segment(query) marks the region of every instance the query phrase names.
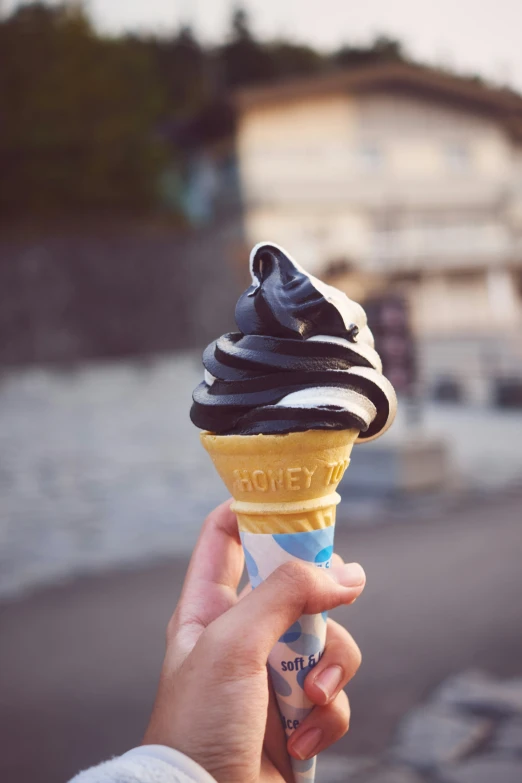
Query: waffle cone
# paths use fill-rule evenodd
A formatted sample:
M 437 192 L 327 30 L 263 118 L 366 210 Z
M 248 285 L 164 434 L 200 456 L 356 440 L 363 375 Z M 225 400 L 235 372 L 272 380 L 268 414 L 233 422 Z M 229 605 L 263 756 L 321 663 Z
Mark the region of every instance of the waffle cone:
M 337 431 L 312 430 L 282 435 L 237 435 L 219 436 L 204 431 L 201 435 L 202 444 L 209 453 L 219 474 L 234 499 L 232 507 L 237 516 L 239 529 L 250 533 L 283 533 L 302 532 L 329 527 L 335 524 L 335 511 L 340 499 L 336 489 L 350 461 L 350 453 L 359 432 L 353 429 Z

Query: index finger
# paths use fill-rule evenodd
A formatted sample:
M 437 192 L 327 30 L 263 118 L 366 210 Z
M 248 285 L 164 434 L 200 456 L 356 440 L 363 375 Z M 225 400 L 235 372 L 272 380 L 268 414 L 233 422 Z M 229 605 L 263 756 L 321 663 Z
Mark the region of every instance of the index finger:
M 206 634 L 214 649 L 227 651 L 225 665 L 232 665 L 236 675 L 243 670 L 253 671 L 266 664 L 268 654 L 278 639 L 303 614 L 315 614 L 332 609 L 343 604 L 352 603 L 361 593 L 364 587 L 365 575 L 360 565 L 353 563 L 324 570 L 300 561 L 289 561 L 280 566 L 264 581 L 208 629 Z
M 229 499 L 212 511 L 206 519 L 191 559 L 176 615 L 178 629 L 184 627 L 189 627 L 193 645 L 205 627 L 235 604 L 237 600 L 237 588 L 244 568 L 244 559 L 238 531 L 236 518 L 230 508 Z

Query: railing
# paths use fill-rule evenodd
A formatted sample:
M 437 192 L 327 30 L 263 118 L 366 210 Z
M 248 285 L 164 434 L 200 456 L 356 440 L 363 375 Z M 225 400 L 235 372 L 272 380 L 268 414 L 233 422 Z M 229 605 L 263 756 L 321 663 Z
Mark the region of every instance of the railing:
M 388 210 L 425 208 L 442 209 L 453 207 L 459 208 L 497 209 L 499 204 L 511 196 L 505 182 L 483 177 L 471 177 L 412 178 L 388 175 L 376 176 L 370 174 L 366 176 L 355 175 L 344 167 L 341 160 L 338 165 L 310 172 L 304 164 L 299 171 L 282 165 L 280 171 L 264 170 L 244 177 L 242 183 L 242 197 L 245 208 L 292 206 L 355 206 L 379 211 Z
M 514 244 L 507 229 L 500 224 L 491 223 L 483 225 L 464 225 L 432 227 L 414 227 L 373 233 L 369 245 L 368 262 L 377 271 L 397 267 L 411 269 L 433 263 L 439 266 L 452 266 L 455 262 L 471 267 L 486 263 L 500 263 L 510 258 L 514 251 Z

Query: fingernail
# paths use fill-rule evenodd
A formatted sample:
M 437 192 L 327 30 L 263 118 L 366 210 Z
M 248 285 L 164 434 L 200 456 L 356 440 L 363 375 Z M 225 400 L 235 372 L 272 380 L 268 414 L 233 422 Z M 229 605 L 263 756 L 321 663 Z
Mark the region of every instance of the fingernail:
M 357 563 L 350 563 L 338 568 L 337 567 L 332 569 L 331 574 L 335 580 L 345 587 L 356 587 L 365 583 L 366 576 L 362 567 Z
M 328 667 L 318 674 L 313 683 L 324 693 L 324 694 L 328 702 L 336 692 L 342 680 L 343 672 L 342 667 L 336 665 Z
M 323 731 L 319 728 L 311 728 L 306 731 L 295 740 L 292 744 L 292 748 L 295 754 L 302 760 L 304 760 L 316 754 L 323 738 Z

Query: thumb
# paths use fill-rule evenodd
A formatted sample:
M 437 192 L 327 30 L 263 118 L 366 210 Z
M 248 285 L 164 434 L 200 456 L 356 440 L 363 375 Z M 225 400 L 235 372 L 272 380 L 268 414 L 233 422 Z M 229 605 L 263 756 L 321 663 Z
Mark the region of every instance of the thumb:
M 265 665 L 270 651 L 281 636 L 303 614 L 313 614 L 330 610 L 344 604 L 350 604 L 361 594 L 365 583 L 365 573 L 359 564 L 350 564 L 324 569 L 298 561 L 292 561 L 284 564 L 271 574 L 265 581 L 207 628 L 217 649 L 227 650 L 237 667 L 255 669 Z

